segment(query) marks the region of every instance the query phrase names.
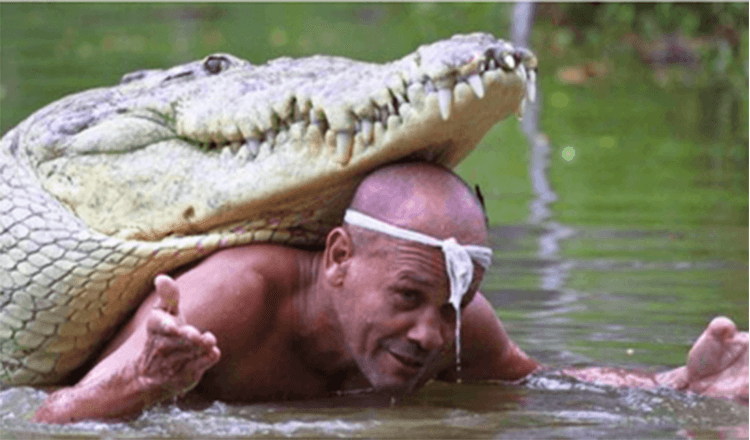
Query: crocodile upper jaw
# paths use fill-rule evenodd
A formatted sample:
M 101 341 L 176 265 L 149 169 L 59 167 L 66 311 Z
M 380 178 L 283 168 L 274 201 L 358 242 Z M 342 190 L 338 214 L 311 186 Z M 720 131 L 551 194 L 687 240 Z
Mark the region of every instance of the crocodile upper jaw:
M 521 109 L 525 96 L 533 99 L 536 63 L 534 56 L 486 34 L 471 34 L 423 46 L 400 60 L 382 65 L 322 56 L 299 59 L 281 58 L 258 67 L 230 55 L 220 54 L 162 71 L 143 71 L 126 75 L 120 85 L 72 95 L 37 112 L 21 125 L 21 142 L 43 185 L 95 230 L 122 238 L 158 238 L 170 234 L 210 230 L 267 211 L 297 203 L 338 187 L 344 199 L 359 177 L 379 165 L 408 157 L 430 160 L 452 167 L 465 157 L 497 121 Z

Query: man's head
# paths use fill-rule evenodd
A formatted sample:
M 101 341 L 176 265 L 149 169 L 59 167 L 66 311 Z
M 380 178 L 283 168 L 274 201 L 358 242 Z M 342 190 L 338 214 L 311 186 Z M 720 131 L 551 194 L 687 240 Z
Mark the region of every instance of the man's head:
M 450 287 L 443 252 L 440 248 L 398 238 L 350 224 L 345 224 L 329 233 L 323 260 L 326 281 L 332 292 L 333 308 L 338 319 L 348 349 L 360 368 L 374 386 L 381 388 L 404 389 L 413 387 L 416 381 L 430 378 L 422 370 L 437 354 L 447 349 L 454 340 L 455 328 L 455 309 L 448 303 Z M 484 213 L 477 198 L 462 180 L 444 168 L 424 163 L 390 165 L 372 173 L 358 187 L 350 208 L 368 216 L 400 228 L 431 236 L 439 240 L 454 238 L 461 244 L 484 245 L 487 235 Z M 482 268 L 475 264 L 473 281 L 462 303 L 463 307 L 472 300 L 483 274 Z

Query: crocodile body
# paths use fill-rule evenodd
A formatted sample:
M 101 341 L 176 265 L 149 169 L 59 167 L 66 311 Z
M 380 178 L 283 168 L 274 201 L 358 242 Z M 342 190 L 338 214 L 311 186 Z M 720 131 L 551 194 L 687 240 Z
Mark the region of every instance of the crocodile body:
M 0 383 L 4 385 L 57 383 L 97 352 L 151 289 L 154 276 L 193 262 L 218 249 L 255 242 L 273 242 L 295 246 L 321 246 L 328 231 L 338 224 L 360 178 L 382 164 L 405 159 L 430 160 L 452 168 L 467 155 L 497 121 L 518 112 L 535 91 L 536 60 L 532 54 L 486 34 L 471 34 L 423 46 L 400 60 L 385 64 L 372 64 L 337 57 L 281 58 L 258 66 L 224 53 L 166 70 L 146 70 L 125 75 L 119 85 L 72 94 L 41 109 L 10 131 L 0 140 Z

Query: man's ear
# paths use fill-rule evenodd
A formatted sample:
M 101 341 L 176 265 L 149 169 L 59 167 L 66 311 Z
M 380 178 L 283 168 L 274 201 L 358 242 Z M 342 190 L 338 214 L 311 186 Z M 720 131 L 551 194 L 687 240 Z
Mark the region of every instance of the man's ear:
M 341 227 L 335 227 L 328 235 L 326 241 L 326 246 L 323 257 L 324 271 L 325 276 L 329 283 L 334 286 L 340 286 L 344 280 L 350 260 L 353 254 L 353 245 L 351 237 L 347 231 Z

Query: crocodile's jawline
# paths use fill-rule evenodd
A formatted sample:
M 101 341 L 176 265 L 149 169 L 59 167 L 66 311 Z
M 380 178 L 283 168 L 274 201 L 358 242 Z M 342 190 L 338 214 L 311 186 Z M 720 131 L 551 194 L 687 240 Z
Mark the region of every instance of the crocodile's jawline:
M 76 94 L 45 108 L 30 118 L 22 139 L 46 189 L 62 201 L 93 228 L 108 235 L 124 238 L 156 239 L 171 234 L 204 231 L 235 222 L 284 199 L 341 185 L 380 165 L 408 156 L 435 161 L 451 167 L 468 154 L 496 121 L 519 109 L 525 90 L 532 91 L 536 62 L 532 55 L 485 34 L 473 34 L 424 46 L 399 61 L 381 65 L 323 56 L 293 60 L 285 57 L 258 67 L 224 53 L 163 71 L 142 71 L 126 75 L 119 86 Z

